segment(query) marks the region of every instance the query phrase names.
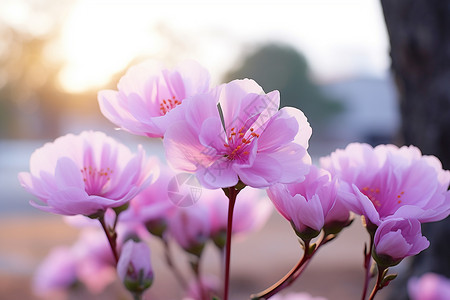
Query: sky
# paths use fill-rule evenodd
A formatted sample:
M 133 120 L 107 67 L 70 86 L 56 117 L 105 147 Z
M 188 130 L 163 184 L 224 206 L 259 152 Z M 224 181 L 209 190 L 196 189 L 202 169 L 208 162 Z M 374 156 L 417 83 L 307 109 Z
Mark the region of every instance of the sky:
M 169 65 L 184 59 L 196 59 L 210 71 L 213 79 L 218 84 L 223 74 L 238 63 L 243 54 L 250 53 L 255 46 L 274 41 L 291 45 L 303 53 L 309 61 L 313 76 L 322 81 L 361 74 L 377 76 L 383 76 L 389 67 L 388 40 L 379 0 L 334 0 L 258 1 L 248 0 L 232 1 L 139 1 L 135 0 L 125 1 L 78 0 L 65 12 L 61 38 L 52 49 L 51 57 L 65 61 L 65 67 L 60 76 L 61 85 L 68 91 L 78 92 L 105 84 L 114 73 L 121 70 L 137 57 L 150 57 L 165 61 Z M 17 23 L 28 21 L 26 7 L 23 3 L 5 0 L 3 7 L 3 16 Z M 50 26 L 43 19 L 35 21 L 41 26 L 33 26 L 38 30 Z

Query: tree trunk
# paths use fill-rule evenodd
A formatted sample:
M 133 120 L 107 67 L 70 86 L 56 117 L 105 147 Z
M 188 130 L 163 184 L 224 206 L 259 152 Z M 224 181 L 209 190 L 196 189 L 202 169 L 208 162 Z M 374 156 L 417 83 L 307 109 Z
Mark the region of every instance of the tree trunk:
M 405 144 L 412 144 L 417 146 L 426 154 L 433 154 L 442 160 L 445 169 L 450 169 L 450 2 L 446 0 L 381 0 L 386 23 L 391 45 L 392 68 L 398 89 L 401 106 L 402 118 L 402 132 Z
M 444 169 L 450 169 L 450 0 L 381 0 L 382 6 L 391 46 L 392 71 L 397 85 L 402 117 L 402 125 L 401 134 L 404 144 L 408 145 L 412 144 L 420 148 L 424 154 L 431 154 L 437 156 L 443 164 Z M 446 220 L 424 226 L 423 231 L 431 243 L 430 248 L 415 257 L 411 265 L 410 272 L 398 280 L 391 299 L 408 299 L 406 295 L 406 281 L 410 275 L 418 276 L 426 272 L 436 272 L 450 277 L 450 239 L 450 218 Z

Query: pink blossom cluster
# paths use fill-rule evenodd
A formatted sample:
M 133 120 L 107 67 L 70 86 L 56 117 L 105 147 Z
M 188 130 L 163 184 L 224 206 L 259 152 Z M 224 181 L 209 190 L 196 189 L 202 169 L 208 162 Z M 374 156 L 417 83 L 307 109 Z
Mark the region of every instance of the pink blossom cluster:
M 153 277 L 151 266 L 150 257 L 149 247 L 143 242 L 148 242 L 155 236 L 176 244 L 188 252 L 199 246 L 203 249 L 208 242 L 223 248 L 223 233 L 226 229 L 226 197 L 221 190 L 202 190 L 202 195 L 193 207 L 181 207 L 174 204 L 168 192 L 169 182 L 177 174 L 167 166 L 154 162 L 154 166 L 158 166 L 161 175 L 151 184 L 146 187 L 128 203 L 128 208 L 118 216 L 113 209 L 109 208 L 104 211 L 105 224 L 111 228 L 118 217 L 115 230 L 117 234 L 117 247 L 121 253 L 119 261 L 115 262 L 106 238 L 95 220 L 82 215 L 66 217 L 65 222 L 82 230 L 79 240 L 71 247 L 56 247 L 43 262 L 37 271 L 34 284 L 34 289 L 38 295 L 45 297 L 63 295 L 68 291 L 74 292 L 81 284 L 94 294 L 98 294 L 116 279 L 115 266 L 117 262 L 117 277 L 126 285 L 128 265 L 142 266 L 146 273 L 147 287 L 151 284 Z M 259 190 L 248 188 L 239 195 L 239 201 L 236 206 L 233 233 L 237 237 L 241 237 L 262 227 L 268 218 L 271 211 L 270 203 Z M 185 291 L 188 296 L 199 288 L 196 280 L 191 280 Z M 206 285 L 208 290 L 220 291 L 216 279 L 214 286 Z M 211 283 L 211 274 L 203 280 Z M 132 280 L 137 273 L 129 275 Z M 140 243 L 131 243 L 138 239 Z
M 375 258 L 381 264 L 394 265 L 400 262 L 403 258 L 417 254 L 429 246 L 429 242 L 421 233 L 421 223 L 438 221 L 447 217 L 450 212 L 450 193 L 448 189 L 450 182 L 450 171 L 443 170 L 440 162 L 435 156 L 423 156 L 418 148 L 412 146 L 399 148 L 393 145 L 380 145 L 374 148 L 366 144 L 354 144 L 348 145 L 345 150 L 337 150 L 329 156 L 321 159 L 322 166 L 340 179 L 341 190 L 338 196 L 356 213 L 363 216 L 369 231 L 374 236 Z
M 138 300 L 152 284 L 155 276 L 150 259 L 149 240 L 156 239 L 163 244 L 167 263 L 188 299 L 208 300 L 213 298 L 228 300 L 231 240 L 262 227 L 271 212 L 271 205 L 258 189 L 267 189 L 267 195 L 280 214 L 291 224 L 303 247 L 303 257 L 283 279 L 261 293 L 252 295 L 252 299 L 318 299 L 302 293 L 283 296 L 277 294 L 299 277 L 319 248 L 336 238 L 342 230 L 352 222 L 354 213 L 362 216 L 371 240 L 365 256 L 366 278 L 363 300 L 367 289 L 372 254 L 378 269 L 378 279 L 370 299 L 395 277 L 387 274 L 387 269 L 409 256 L 417 254 L 430 245 L 421 232 L 421 223 L 443 220 L 450 214 L 450 172 L 444 170 L 436 157 L 423 155 L 413 146 L 399 148 L 392 145 L 371 146 L 355 143 L 320 160 L 320 167 L 313 165 L 308 150 L 312 130 L 304 114 L 298 109 L 290 107 L 281 108 L 279 91 L 266 92 L 252 79 L 237 80 L 211 87 L 208 72 L 196 62 L 188 61 L 170 70 L 152 62 L 146 62 L 131 68 L 119 82 L 117 91 L 107 90 L 99 92 L 98 99 L 102 113 L 118 127 L 131 133 L 152 138 L 162 138 L 168 166 L 152 158 L 147 158 L 142 147 L 134 154 L 125 146 L 100 132 L 86 131 L 78 135 L 68 134 L 36 150 L 30 158 L 30 172 L 19 173 L 19 180 L 24 188 L 39 199 L 30 203 L 41 210 L 67 216 L 77 216 L 95 222 L 96 230 L 103 236 L 94 243 L 83 239 L 72 248 L 60 248 L 51 254 L 39 270 L 35 286 L 40 293 L 68 288 L 81 281 L 92 291 L 102 290 L 111 280 L 111 268 L 126 288 Z M 224 282 L 222 286 L 201 272 L 202 252 L 209 243 L 214 244 L 224 258 Z M 186 280 L 171 256 L 171 247 L 175 243 L 186 253 L 195 276 L 193 280 Z M 178 190 L 188 181 L 188 190 Z M 101 242 L 100 250 L 91 248 Z
M 108 246 L 107 240 L 101 231 L 90 228 L 82 231 L 78 240 L 75 244 L 70 247 L 64 246 L 58 246 L 52 250 L 38 268 L 34 278 L 33 287 L 36 293 L 43 297 L 54 297 L 63 298 L 67 291 L 77 289 L 81 282 L 92 294 L 97 294 L 103 290 L 106 286 L 114 281 L 116 277 L 114 258 Z

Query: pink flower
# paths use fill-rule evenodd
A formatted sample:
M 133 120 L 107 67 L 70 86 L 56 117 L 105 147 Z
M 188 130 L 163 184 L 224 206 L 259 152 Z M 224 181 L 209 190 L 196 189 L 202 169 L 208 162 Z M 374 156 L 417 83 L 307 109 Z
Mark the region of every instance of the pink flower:
M 366 216 L 372 224 L 378 225 L 388 217 L 412 218 L 417 219 L 421 222 L 429 222 L 441 220 L 450 214 L 450 191 L 447 190 L 450 182 L 450 172 L 443 170 L 440 162 L 435 156 L 422 156 L 419 149 L 412 146 L 399 148 L 393 145 L 381 145 L 374 148 L 366 144 L 353 143 L 347 146 L 345 150 L 337 150 L 329 156 L 321 159 L 321 166 L 339 177 L 344 191 L 341 195 L 356 213 Z
M 290 184 L 277 184 L 270 187 L 267 192 L 270 198 L 281 215 L 290 221 L 298 234 L 308 233 L 317 235 L 325 225 L 333 225 L 340 224 L 342 228 L 348 224 L 350 215 L 348 209 L 337 198 L 338 186 L 336 180 L 332 180 L 329 173 L 312 165 L 304 181 Z
M 374 238 L 374 257 L 378 264 L 382 266 L 392 266 L 398 264 L 403 259 L 417 254 L 429 246 L 429 242 L 421 233 L 421 225 L 419 221 L 415 219 L 390 218 L 383 221 L 376 230 Z
M 153 281 L 153 271 L 150 260 L 150 250 L 147 244 L 143 242 L 136 242 L 132 240 L 128 240 L 124 245 L 117 265 L 117 270 L 118 276 L 128 290 L 135 293 L 141 293 L 145 290 L 150 287 Z
M 408 290 L 411 300 L 448 300 L 450 293 L 450 279 L 440 275 L 433 273 L 426 273 L 419 278 L 413 277 L 408 282 Z
M 52 294 L 62 294 L 77 282 L 76 264 L 76 259 L 73 255 L 70 248 L 66 247 L 59 247 L 52 250 L 38 268 L 33 279 L 33 288 L 36 294 L 42 296 Z
M 172 70 L 165 69 L 153 62 L 147 61 L 136 66 L 130 68 L 118 83 L 118 91 L 109 90 L 99 91 L 98 98 L 100 108 L 104 116 L 121 128 L 135 134 L 153 137 L 163 137 L 167 126 L 179 118 L 176 107 L 187 98 L 198 93 L 206 93 L 209 89 L 209 74 L 205 69 L 195 62 L 187 61 Z
M 150 232 L 162 236 L 167 226 L 168 219 L 176 207 L 169 197 L 168 188 L 169 182 L 173 179 L 176 174 L 169 168 L 161 164 L 160 174 L 157 180 L 146 188 L 133 199 L 130 202 L 129 208 L 120 215 L 120 221 L 128 223 L 137 223 L 144 224 Z
M 307 293 L 291 293 L 283 296 L 277 294 L 272 297 L 271 296 L 271 300 L 326 300 L 326 298 L 320 297 L 314 297 L 310 295 Z
M 84 284 L 91 293 L 100 293 L 105 287 L 116 279 L 115 261 L 107 240 L 104 234 L 101 230 L 89 228 L 83 230 L 77 242 L 72 247 L 59 247 L 52 250 L 36 272 L 33 281 L 34 289 L 38 295 L 45 295 L 58 293 L 61 294 L 67 291 L 76 283 L 80 282 Z
M 299 110 L 292 108 L 279 109 L 279 94 L 276 90 L 266 95 L 256 82 L 247 79 L 232 81 L 207 94 L 195 95 L 182 107 L 186 119 L 176 122 L 168 128 L 164 140 L 164 145 L 169 163 L 177 169 L 195 173 L 202 185 L 209 188 L 219 188 L 235 186 L 240 180 L 247 185 L 258 188 L 266 187 L 278 182 L 287 183 L 302 179 L 308 171 L 311 160 L 306 150 L 311 133 L 311 129 L 303 113 Z M 217 108 L 220 104 L 221 112 Z
M 32 205 L 42 210 L 64 215 L 74 215 L 78 214 L 91 215 L 104 211 L 109 207 L 118 207 L 125 204 L 138 194 L 145 185 L 149 183 L 157 169 L 152 162 L 146 160 L 144 150 L 140 146 L 137 155 L 133 155 L 128 148 L 102 133 L 89 131 L 76 136 L 71 134 L 56 139 L 53 143 L 49 143 L 38 149 L 32 155 L 30 161 L 30 173 L 23 172 L 19 174 L 19 179 L 23 187 L 42 201 L 43 205 L 31 201 Z
M 206 206 L 199 202 L 194 205 L 187 207 L 178 207 L 169 219 L 169 230 L 170 234 L 181 247 L 187 251 L 196 255 L 200 255 L 205 245 L 209 238 L 211 228 L 208 217 L 208 211 Z

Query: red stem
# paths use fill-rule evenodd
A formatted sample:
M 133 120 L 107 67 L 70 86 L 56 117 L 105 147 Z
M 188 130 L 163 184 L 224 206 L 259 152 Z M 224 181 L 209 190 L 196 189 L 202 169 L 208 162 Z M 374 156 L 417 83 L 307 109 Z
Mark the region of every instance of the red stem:
M 382 289 L 381 283 L 383 279 L 384 271 L 385 269 L 382 268 L 378 266 L 378 274 L 377 281 L 369 297 L 369 300 L 373 300 L 375 297 L 375 296 L 380 289 Z
M 371 276 L 370 272 L 372 259 L 371 258 L 371 254 L 373 246 L 374 240 L 371 234 L 371 237 L 369 249 L 365 249 L 364 266 L 366 273 L 365 271 L 365 276 L 363 290 L 361 300 L 365 300 L 367 295 L 368 287 Z
M 299 276 L 304 268 L 302 270 L 302 266 L 310 259 L 312 255 L 307 255 L 307 249 L 309 249 L 309 242 L 305 242 L 305 251 L 302 257 L 296 265 L 284 276 L 278 281 L 270 287 L 263 291 L 255 295 L 251 295 L 251 299 L 267 299 L 279 292 L 293 283 L 295 279 Z M 295 277 L 296 272 L 299 274 Z
M 117 265 L 119 259 L 116 247 L 116 236 L 115 232 L 113 232 L 111 233 L 107 225 L 105 223 L 104 218 L 103 216 L 99 218 L 99 221 L 106 235 L 112 251 L 116 264 Z
M 228 300 L 229 288 L 230 263 L 231 251 L 231 238 L 232 232 L 233 212 L 236 200 L 236 197 L 239 191 L 234 188 L 236 187 L 229 187 L 228 190 L 229 205 L 228 209 L 227 228 L 226 238 L 225 259 L 225 266 L 224 289 L 224 295 L 223 300 Z
M 310 247 L 310 241 L 304 241 L 304 252 L 302 257 L 294 268 L 293 268 L 281 279 L 270 287 L 263 291 L 257 294 L 251 295 L 250 299 L 267 299 L 273 296 L 285 288 L 291 285 L 303 272 L 313 256 L 319 248 L 333 239 L 335 235 L 324 235 L 315 248 L 311 252 Z

